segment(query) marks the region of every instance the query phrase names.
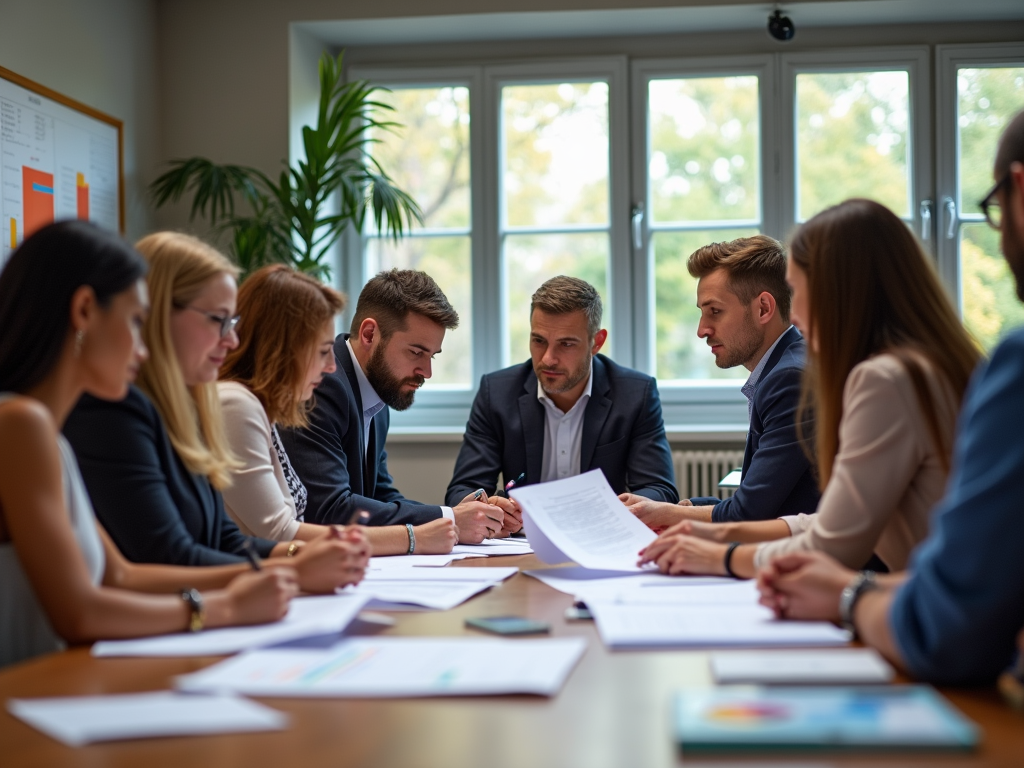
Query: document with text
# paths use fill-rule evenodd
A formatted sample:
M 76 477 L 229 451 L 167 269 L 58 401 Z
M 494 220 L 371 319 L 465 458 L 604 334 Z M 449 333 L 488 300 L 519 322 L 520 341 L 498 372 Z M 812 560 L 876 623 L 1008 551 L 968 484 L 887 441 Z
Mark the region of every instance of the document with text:
M 638 552 L 655 539 L 656 535 L 621 503 L 600 470 L 592 470 L 574 477 L 513 489 L 510 494 L 522 508 L 526 534 L 536 554 L 542 561 L 551 564 L 573 561 L 587 568 L 621 571 L 639 571 Z

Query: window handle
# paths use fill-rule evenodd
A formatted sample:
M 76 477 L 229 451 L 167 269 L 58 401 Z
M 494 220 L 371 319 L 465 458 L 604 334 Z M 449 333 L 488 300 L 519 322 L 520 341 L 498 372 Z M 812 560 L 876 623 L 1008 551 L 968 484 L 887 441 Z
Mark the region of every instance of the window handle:
M 922 242 L 928 242 L 931 237 L 933 212 L 934 202 L 930 199 L 926 199 L 921 202 L 919 208 L 921 223 L 920 238 Z
M 946 239 L 951 240 L 955 238 L 957 233 L 957 207 L 955 202 L 950 196 L 943 198 L 943 206 L 947 219 Z
M 633 245 L 636 250 L 640 250 L 643 246 L 643 232 L 644 206 L 642 202 L 637 204 L 632 208 L 631 215 L 631 220 Z

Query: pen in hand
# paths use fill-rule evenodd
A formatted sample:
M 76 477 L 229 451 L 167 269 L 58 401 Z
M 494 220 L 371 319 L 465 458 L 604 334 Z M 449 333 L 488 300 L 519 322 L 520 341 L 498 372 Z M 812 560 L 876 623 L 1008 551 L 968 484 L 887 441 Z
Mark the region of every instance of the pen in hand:
M 497 495 L 508 499 L 508 492 L 526 477 L 524 472 L 514 479 L 509 481 L 504 487 L 504 489 L 498 491 Z
M 253 571 L 260 572 L 262 569 L 252 541 L 251 539 L 246 539 L 243 544 L 243 550 Z

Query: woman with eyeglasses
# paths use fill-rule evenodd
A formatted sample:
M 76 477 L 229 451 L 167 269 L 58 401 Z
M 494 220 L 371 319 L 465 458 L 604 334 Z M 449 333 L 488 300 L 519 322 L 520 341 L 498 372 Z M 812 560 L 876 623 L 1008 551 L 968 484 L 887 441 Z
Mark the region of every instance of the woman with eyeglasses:
M 216 387 L 218 371 L 228 353 L 238 345 L 236 326 L 237 269 L 219 252 L 194 237 L 166 231 L 145 237 L 136 246 L 149 263 L 148 284 L 151 308 L 143 332 L 151 357 L 141 367 L 137 384 L 123 401 L 112 404 L 86 395 L 68 419 L 64 430 L 76 453 L 98 517 L 122 552 L 133 562 L 187 565 L 245 564 L 250 546 L 259 557 L 294 564 L 302 590 L 322 593 L 362 579 L 369 555 L 369 545 L 359 529 L 331 528 L 314 542 L 276 542 L 244 535 L 225 513 L 221 491 L 230 485 L 232 471 L 238 466 L 225 437 Z
M 0 495 L 0 667 L 63 648 L 64 644 L 143 636 L 230 625 L 251 624 L 281 619 L 297 589 L 294 570 L 282 566 L 254 573 L 231 566 L 201 569 L 128 563 L 97 522 L 71 448 L 60 433 L 61 425 L 82 393 L 113 400 L 123 398 L 147 353 L 140 331 L 147 309 L 144 260 L 128 244 L 88 223 L 75 221 L 51 225 L 30 236 L 15 252 L 0 276 Z

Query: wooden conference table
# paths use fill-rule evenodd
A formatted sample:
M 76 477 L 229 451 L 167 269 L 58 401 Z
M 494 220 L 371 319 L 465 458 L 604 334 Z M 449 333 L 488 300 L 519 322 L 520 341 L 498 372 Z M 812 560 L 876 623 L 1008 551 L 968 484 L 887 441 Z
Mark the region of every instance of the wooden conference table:
M 674 747 L 670 718 L 672 693 L 681 687 L 711 684 L 707 651 L 609 652 L 601 643 L 592 622 L 567 622 L 563 615 L 572 598 L 521 574 L 448 612 L 392 613 L 398 622 L 384 634 L 450 636 L 476 633 L 462 626 L 466 617 L 517 614 L 550 622 L 553 636 L 584 636 L 590 644 L 560 693 L 551 699 L 526 696 L 389 700 L 264 700 L 268 705 L 291 714 L 291 725 L 285 732 L 112 742 L 71 750 L 2 712 L 0 716 L 0 766 L 7 768 L 66 766 L 87 768 L 152 768 L 213 765 L 223 768 L 350 766 L 437 768 L 528 766 L 532 768 L 628 768 L 685 765 L 986 766 L 1024 766 L 1024 716 L 1006 707 L 995 690 L 943 691 L 960 710 L 984 729 L 984 741 L 978 752 L 967 754 L 850 754 L 681 756 Z M 24 663 L 0 673 L 0 702 L 13 697 L 102 694 L 167 689 L 173 676 L 205 667 L 218 659 L 93 659 L 85 647 Z M 533 555 L 461 561 L 459 567 L 514 565 L 524 569 L 545 567 Z

